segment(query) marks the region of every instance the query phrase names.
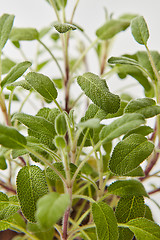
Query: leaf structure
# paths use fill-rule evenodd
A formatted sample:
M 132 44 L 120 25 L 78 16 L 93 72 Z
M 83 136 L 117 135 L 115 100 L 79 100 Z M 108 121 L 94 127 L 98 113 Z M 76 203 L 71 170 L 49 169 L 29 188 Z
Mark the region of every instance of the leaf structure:
M 35 217 L 36 205 L 39 198 L 48 193 L 48 189 L 46 180 L 43 171 L 37 166 L 31 165 L 33 166 L 26 166 L 24 167 L 18 172 L 16 184 L 17 184 L 17 192 L 21 207 L 21 209 L 24 215 L 29 221 L 34 222 L 35 222 Z
M 142 115 L 141 114 L 137 114 L 131 113 L 133 114 L 126 114 L 122 116 L 123 117 L 117 119 L 110 124 L 103 127 L 100 133 L 100 138 L 103 142 L 104 143 L 109 142 L 118 137 L 122 135 L 127 133 L 130 130 L 136 127 L 137 127 L 145 122 L 145 121 Z
M 11 68 L 10 72 L 6 75 L 1 84 L 2 88 L 3 87 L 14 82 L 15 81 L 24 74 L 25 71 L 31 66 L 31 62 L 27 61 L 26 61 L 19 63 L 12 68 Z
M 81 88 L 88 97 L 101 109 L 108 113 L 113 113 L 117 112 L 120 106 L 120 99 L 118 95 L 112 94 L 109 90 L 105 80 L 100 78 L 100 77 L 92 73 L 89 72 L 84 74 L 83 75 L 78 77 L 77 81 Z
M 34 72 L 31 72 L 26 75 L 25 79 L 33 88 L 34 89 L 47 100 L 51 102 L 52 101 L 57 98 L 57 91 L 55 87 L 53 82 L 52 82 L 50 78 L 42 74 Z
M 70 203 L 70 198 L 68 194 L 60 194 L 56 192 L 52 192 L 42 197 L 38 200 L 37 205 L 36 218 L 42 229 L 46 230 L 52 227 L 63 215 Z
M 139 66 L 139 65 L 138 61 L 135 60 L 128 57 L 123 56 L 121 57 L 112 57 L 108 59 L 108 63 L 113 64 L 117 64 L 132 65 Z
M 93 203 L 92 205 L 92 209 L 93 219 L 95 223 L 96 227 L 97 235 L 99 240 L 118 240 L 118 231 L 117 222 L 113 211 L 112 208 L 105 203 L 104 202 L 101 202 L 97 203 Z
M 108 191 L 109 193 L 117 195 L 121 197 L 128 196 L 143 196 L 148 197 L 148 195 L 142 183 L 137 180 L 133 179 L 129 180 L 118 180 L 114 182 L 110 185 L 108 187 Z
M 34 28 L 16 28 L 14 27 L 11 32 L 10 36 L 10 40 L 15 42 L 20 41 L 28 41 L 37 40 L 39 36 L 39 35 L 38 31 Z
M 139 44 L 146 45 L 149 38 L 149 33 L 147 25 L 143 16 L 139 16 L 135 18 L 131 21 L 131 28 L 132 34 L 134 38 Z
M 146 136 L 155 131 L 150 127 L 145 125 L 143 126 L 141 126 L 133 129 L 128 132 L 127 133 L 123 138 L 124 139 L 130 135 L 134 133 L 144 135 L 142 136 Z
M 65 23 L 60 23 L 58 22 L 54 24 L 55 29 L 60 33 L 62 34 L 67 32 L 71 30 L 76 30 L 77 28 L 77 27 L 71 24 Z
M 154 148 L 154 144 L 153 143 L 149 141 L 143 136 L 139 134 L 132 134 L 117 144 L 114 149 L 109 163 L 109 167 L 111 171 L 115 174 L 120 176 L 125 174 L 131 171 L 139 166 L 139 164 L 143 162 L 152 152 Z

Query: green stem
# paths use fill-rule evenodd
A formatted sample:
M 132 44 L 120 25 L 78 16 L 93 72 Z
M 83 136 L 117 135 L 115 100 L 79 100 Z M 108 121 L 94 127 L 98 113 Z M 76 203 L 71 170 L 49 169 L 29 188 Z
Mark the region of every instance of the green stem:
M 97 158 L 97 162 L 99 175 L 99 187 L 98 196 L 98 200 L 103 194 L 103 161 L 101 152 L 99 150 L 100 155 L 100 159 Z
M 79 2 L 79 0 L 77 0 L 74 6 L 71 17 L 70 22 L 72 24 L 75 13 L 76 10 Z
M 95 200 L 87 196 L 83 195 L 73 195 L 72 199 L 81 198 L 79 199 L 84 199 L 90 202 L 95 203 Z
M 57 8 L 55 4 L 54 0 L 49 0 L 50 3 L 54 10 L 57 17 L 57 19 L 60 23 L 60 19 L 59 14 L 57 10 Z

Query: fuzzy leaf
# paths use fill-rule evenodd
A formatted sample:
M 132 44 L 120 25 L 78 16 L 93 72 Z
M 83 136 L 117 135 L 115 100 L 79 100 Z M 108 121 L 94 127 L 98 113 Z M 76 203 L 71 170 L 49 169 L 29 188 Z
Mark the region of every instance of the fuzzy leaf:
M 14 15 L 4 14 L 0 17 L 0 50 L 2 50 L 6 43 L 9 37 L 12 27 L 14 19 Z
M 131 113 L 133 114 L 126 114 L 122 116 L 123 117 L 117 119 L 110 124 L 106 126 L 103 127 L 100 133 L 100 139 L 103 140 L 103 143 L 109 142 L 114 139 L 126 133 L 130 130 L 136 127 L 137 127 L 142 124 L 146 122 L 141 114 L 135 114 Z
M 40 224 L 28 222 L 27 225 L 27 231 L 28 229 L 30 233 L 31 232 L 37 237 L 38 237 L 39 240 L 53 240 L 54 234 L 54 229 L 52 228 L 46 231 L 43 230 L 43 232 L 40 226 L 38 225 Z
M 0 169 L 3 170 L 7 169 L 7 165 L 6 160 L 4 156 L 0 154 Z
M 8 58 L 3 58 L 2 61 L 2 74 L 7 74 L 11 69 L 11 68 L 15 66 L 17 64 L 15 62 Z
M 38 39 L 39 35 L 38 31 L 34 28 L 13 28 L 10 35 L 10 40 L 15 42 L 20 41 L 30 41 Z
M 99 107 L 108 113 L 113 113 L 117 112 L 120 106 L 120 99 L 118 95 L 115 95 L 110 92 L 109 91 L 108 87 L 105 80 L 100 78 L 100 77 L 92 73 L 89 72 L 84 74 L 83 75 L 78 77 L 77 81 L 81 88 L 90 99 Z
M 134 234 L 131 230 L 130 232 L 130 229 L 121 227 L 118 227 L 119 235 L 119 236 L 118 240 L 133 240 Z
M 134 112 L 142 114 L 145 118 L 149 118 L 154 116 L 160 114 L 160 106 L 156 105 L 156 104 L 155 100 L 154 100 L 150 98 L 139 98 L 141 99 L 132 100 L 128 103 L 125 109 L 125 113 L 132 113 Z
M 25 71 L 31 66 L 31 62 L 27 61 L 23 62 L 22 62 L 14 66 L 3 80 L 1 84 L 2 88 L 3 87 L 14 82 L 15 81 L 24 74 Z
M 102 40 L 106 40 L 111 38 L 115 36 L 118 33 L 125 30 L 129 27 L 130 23 L 130 21 L 121 19 L 117 20 L 112 19 L 108 21 L 103 25 L 103 26 L 99 28 L 96 32 L 97 37 L 98 37 Z
M 154 222 L 149 220 L 145 218 L 138 218 L 136 219 L 130 220 L 129 222 L 125 223 L 125 226 L 130 228 L 129 229 L 135 234 L 136 239 L 141 240 L 159 240 L 160 238 L 160 226 L 155 223 Z
M 74 25 L 66 23 L 61 24 L 63 23 L 55 23 L 54 26 L 56 30 L 60 33 L 65 33 L 71 30 L 76 30 L 77 29 Z
M 144 172 L 141 166 L 138 166 L 138 167 L 128 173 L 124 174 L 124 176 L 138 177 L 144 177 Z
M 114 182 L 110 185 L 109 184 L 108 191 L 109 193 L 117 195 L 121 197 L 128 196 L 143 196 L 148 197 L 148 195 L 142 183 L 137 180 L 133 180 L 134 179 L 130 180 L 118 180 Z
M 108 63 L 113 64 L 117 64 L 132 65 L 139 66 L 139 64 L 136 60 L 123 56 L 121 57 L 112 57 L 108 59 Z
M 96 118 L 102 120 L 106 118 L 107 117 L 107 113 L 103 110 L 98 107 L 98 106 L 94 104 L 90 104 L 85 114 L 84 119 L 85 121 L 89 119 Z
M 24 215 L 29 221 L 34 222 L 35 222 L 35 218 L 36 204 L 39 198 L 48 193 L 48 189 L 47 184 L 44 173 L 43 172 L 38 166 L 25 166 L 18 172 L 17 179 L 17 192 L 21 207 L 22 211 Z
M 98 128 L 100 123 L 100 120 L 96 118 L 91 118 L 93 119 L 89 119 L 85 121 L 81 122 L 77 125 L 79 125 L 79 127 L 84 128 Z
M 131 171 L 139 166 L 139 164 L 143 162 L 152 152 L 154 148 L 154 144 L 151 142 L 147 141 L 147 138 L 139 134 L 132 134 L 117 144 L 114 149 L 109 163 L 109 167 L 112 172 L 117 175 L 123 175 Z
M 21 87 L 27 90 L 31 90 L 32 88 L 30 84 L 25 80 L 19 80 L 21 81 L 17 81 L 9 85 L 10 88 L 10 86 L 13 87 L 18 87 L 16 86 Z
M 118 238 L 118 231 L 117 222 L 113 211 L 112 208 L 105 203 L 103 202 L 99 202 L 101 203 L 93 203 L 92 205 L 92 209 L 93 219 L 95 223 L 98 237 L 99 240 L 117 240 Z
M 46 230 L 52 227 L 63 215 L 70 203 L 70 198 L 68 194 L 60 194 L 56 192 L 52 192 L 44 196 L 38 200 L 37 205 L 36 218 L 42 229 Z
M 12 127 L 5 126 L 1 124 L 0 125 L 0 144 L 5 147 L 15 149 L 19 149 L 24 148 L 24 145 L 26 145 L 26 138 L 22 135 L 15 129 Z
M 31 72 L 27 74 L 25 78 L 28 83 L 40 94 L 47 100 L 50 101 L 52 101 L 57 98 L 57 91 L 55 87 L 53 82 L 50 79 L 50 78 L 42 74 L 34 72 Z
M 55 120 L 55 127 L 57 134 L 61 135 L 65 135 L 67 131 L 67 126 L 64 114 L 62 113 L 58 115 Z
M 147 126 L 143 125 L 145 126 L 141 126 L 131 130 L 128 132 L 126 133 L 128 134 L 124 134 L 126 135 L 122 138 L 124 139 L 130 135 L 134 133 L 144 135 L 142 136 L 146 136 L 154 131 L 151 127 Z
M 139 16 L 135 18 L 131 21 L 131 28 L 132 34 L 134 38 L 139 44 L 146 45 L 149 37 L 149 33 L 147 25 L 144 18 L 142 17 L 144 16 Z

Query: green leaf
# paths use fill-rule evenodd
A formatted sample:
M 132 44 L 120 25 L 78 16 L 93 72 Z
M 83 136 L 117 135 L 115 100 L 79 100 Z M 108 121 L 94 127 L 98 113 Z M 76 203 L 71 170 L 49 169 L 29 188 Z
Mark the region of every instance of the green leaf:
M 37 30 L 34 28 L 13 28 L 10 35 L 10 40 L 13 41 L 28 41 L 37 40 L 39 38 L 39 34 Z
M 31 62 L 28 61 L 22 62 L 13 67 L 7 75 L 7 77 L 6 75 L 1 84 L 2 88 L 3 87 L 9 84 L 14 82 L 15 81 L 24 74 L 25 71 L 31 66 Z
M 109 91 L 108 87 L 105 80 L 100 78 L 100 77 L 92 73 L 89 72 L 84 74 L 83 75 L 78 77 L 77 81 L 81 88 L 90 99 L 99 107 L 103 110 L 108 113 L 113 113 L 117 112 L 120 106 L 120 99 L 118 95 L 115 95 L 110 92 Z
M 14 15 L 4 14 L 0 17 L 0 50 L 2 50 L 6 43 L 9 37 L 12 27 L 14 19 Z
M 129 132 L 126 133 L 128 134 L 124 134 L 126 135 L 122 138 L 124 139 L 130 135 L 134 133 L 144 135 L 142 136 L 146 136 L 151 133 L 155 131 L 150 127 L 148 126 L 141 126 L 139 127 L 138 127 L 129 131 Z
M 121 97 L 120 107 L 116 113 L 112 113 L 106 114 L 108 115 L 104 118 L 106 119 L 118 117 L 123 115 L 124 113 L 124 108 L 126 107 L 127 103 L 127 101 L 122 101 L 122 99 Z
M 17 119 L 19 121 L 25 125 L 30 129 L 40 134 L 48 136 L 52 138 L 54 138 L 55 134 L 55 129 L 53 124 L 49 121 L 42 117 L 38 116 L 34 116 L 22 113 L 18 113 L 13 116 L 13 120 Z
M 125 30 L 129 27 L 130 23 L 130 21 L 123 19 L 125 20 L 121 19 L 117 20 L 112 19 L 108 21 L 107 21 L 103 26 L 99 28 L 96 32 L 97 37 L 98 37 L 102 40 L 106 40 L 111 38 L 115 36 L 118 33 Z
M 128 173 L 124 174 L 124 176 L 138 177 L 144 177 L 144 175 L 145 175 L 143 170 L 141 166 L 138 166 L 137 168 L 133 170 Z
M 37 205 L 36 218 L 42 229 L 46 230 L 50 228 L 62 217 L 70 203 L 70 196 L 67 194 L 61 194 L 54 192 L 53 192 L 44 196 L 38 200 Z
M 0 155 L 0 169 L 3 170 L 7 169 L 7 165 L 5 157 L 2 155 Z
M 105 203 L 103 202 L 99 202 L 101 203 L 93 203 L 92 205 L 92 209 L 93 219 L 95 223 L 98 237 L 99 240 L 118 240 L 118 230 L 116 218 L 112 209 L 112 208 Z
M 57 91 L 55 87 L 53 82 L 52 82 L 50 78 L 42 74 L 34 72 L 31 72 L 26 75 L 25 80 L 41 95 L 47 100 L 51 102 L 52 101 L 57 98 Z
M 131 21 L 131 28 L 132 34 L 134 38 L 138 43 L 143 45 L 147 45 L 147 42 L 149 38 L 149 33 L 147 25 L 144 18 L 142 17 L 144 16 L 139 16 L 135 18 Z
M 16 65 L 16 63 L 10 59 L 8 58 L 3 58 L 2 61 L 2 74 L 7 74 L 10 70 L 10 69 Z
M 64 149 L 66 146 L 67 145 L 65 140 L 63 136 L 55 136 L 54 143 L 55 141 L 55 145 L 58 149 L 61 148 L 59 149 Z
M 130 232 L 130 229 L 121 227 L 118 227 L 119 235 L 119 236 L 118 240 L 133 240 L 134 234 L 131 230 Z
M 108 187 L 108 191 L 109 193 L 117 195 L 121 197 L 128 196 L 143 196 L 148 197 L 148 195 L 142 183 L 137 180 L 131 179 L 133 180 L 118 180 L 114 182 L 110 185 Z
M 61 135 L 65 135 L 67 131 L 67 126 L 65 118 L 64 113 L 62 113 L 58 115 L 55 120 L 55 127 L 57 134 Z
M 106 118 L 107 116 L 106 112 L 98 107 L 98 106 L 94 104 L 90 104 L 86 112 L 85 113 L 84 119 L 85 121 L 89 119 L 96 118 L 102 120 Z
M 24 145 L 26 145 L 26 138 L 22 135 L 15 129 L 12 127 L 5 126 L 1 124 L 0 125 L 0 144 L 5 147 L 15 149 L 19 149 L 24 148 Z
M 18 172 L 17 179 L 17 192 L 21 207 L 21 209 L 24 215 L 29 221 L 34 222 L 35 222 L 35 217 L 36 205 L 39 198 L 48 193 L 48 189 L 47 184 L 44 173 L 43 172 L 38 166 L 25 166 Z
M 139 66 L 139 64 L 136 60 L 123 56 L 121 57 L 112 57 L 108 59 L 108 63 L 113 64 L 117 64 L 132 65 Z
M 40 226 L 38 225 L 40 224 L 28 222 L 27 225 L 27 231 L 28 229 L 30 233 L 31 232 L 36 236 L 37 236 L 39 240 L 53 240 L 54 234 L 54 229 L 52 228 L 46 231 L 43 230 L 43 232 Z
M 147 205 L 145 205 L 146 209 L 145 207 L 145 216 L 143 216 L 149 220 L 154 221 L 153 218 L 151 210 L 149 206 Z
M 109 163 L 109 167 L 112 172 L 117 175 L 123 175 L 131 171 L 139 166 L 139 164 L 143 162 L 152 152 L 154 148 L 154 144 L 151 142 L 147 141 L 147 138 L 139 134 L 132 134 L 117 144 L 114 149 Z
M 17 81 L 9 85 L 10 88 L 10 86 L 13 87 L 18 87 L 16 86 L 21 87 L 27 90 L 31 90 L 32 88 L 30 84 L 25 80 L 19 80 L 21 81 Z
M 155 223 L 154 222 L 144 218 L 138 218 L 128 221 L 130 222 L 123 224 L 127 227 L 134 233 L 137 240 L 155 240 L 159 240 L 160 238 L 160 226 Z
M 139 99 L 131 100 L 127 105 L 125 109 L 125 113 L 132 113 L 134 112 L 142 114 L 145 117 L 143 118 L 147 118 L 154 117 L 156 115 L 160 114 L 160 106 L 156 105 L 156 104 L 155 100 L 154 100 L 150 98 L 141 98 Z
M 137 127 L 145 122 L 145 121 L 142 115 L 140 114 L 135 114 L 131 113 L 133 114 L 126 114 L 122 116 L 123 117 L 117 119 L 110 124 L 103 127 L 100 133 L 100 139 L 103 140 L 103 143 L 109 142 L 115 138 L 116 138 L 126 133 L 130 130 L 136 127 Z
M 7 195 L 5 193 L 1 192 L 0 193 L 0 211 L 1 211 L 9 205 L 9 202 L 8 204 L 9 199 Z
M 100 123 L 100 120 L 96 118 L 91 118 L 93 119 L 89 119 L 85 121 L 79 123 L 78 126 L 82 128 L 98 128 Z
M 8 223 L 4 221 L 0 221 L 0 231 L 3 231 L 9 228 L 10 227 L 10 223 L 9 225 Z
M 77 29 L 74 25 L 66 23 L 60 23 L 58 22 L 54 24 L 55 29 L 60 33 L 63 34 L 61 33 L 65 33 L 71 30 L 76 30 Z

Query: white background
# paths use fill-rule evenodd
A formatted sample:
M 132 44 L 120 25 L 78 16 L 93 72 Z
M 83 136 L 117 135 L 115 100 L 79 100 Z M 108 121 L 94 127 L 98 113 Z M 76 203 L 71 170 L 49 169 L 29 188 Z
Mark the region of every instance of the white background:
M 150 33 L 150 38 L 148 44 L 150 50 L 155 50 L 160 51 L 160 1 L 158 0 L 99 0 L 80 0 L 79 7 L 78 7 L 74 21 L 85 29 L 88 34 L 94 41 L 95 37 L 95 30 L 103 24 L 105 19 L 103 7 L 106 7 L 109 13 L 109 14 L 113 13 L 115 18 L 125 13 L 133 13 L 143 15 L 148 25 Z M 38 29 L 46 26 L 52 22 L 56 20 L 55 14 L 48 4 L 45 0 L 0 0 L 0 16 L 4 13 L 14 14 L 15 16 L 14 26 L 21 27 L 34 27 Z M 110 55 L 117 56 L 126 53 L 134 53 L 138 50 L 144 50 L 144 47 L 135 42 L 131 34 L 130 28 L 128 30 L 118 35 L 115 41 Z M 117 91 L 121 86 L 121 81 L 116 81 L 115 76 L 113 81 L 109 82 L 109 86 L 112 91 Z M 160 212 L 156 206 L 152 204 L 152 209 L 154 213 L 154 217 L 156 221 L 160 224 Z M 68 0 L 67 17 L 69 18 L 71 12 L 76 1 L 74 0 Z M 141 87 L 132 90 L 132 94 L 136 97 L 143 97 L 143 92 Z M 91 67 L 92 72 L 96 73 L 97 69 L 96 62 L 93 58 L 93 63 Z M 158 193 L 152 196 L 152 197 L 158 200 L 160 205 L 160 194 Z M 6 47 L 6 51 L 10 49 L 9 43 Z M 12 56 L 16 58 L 16 53 L 12 50 L 13 51 Z M 32 47 L 28 46 L 31 50 L 30 54 L 32 54 Z

